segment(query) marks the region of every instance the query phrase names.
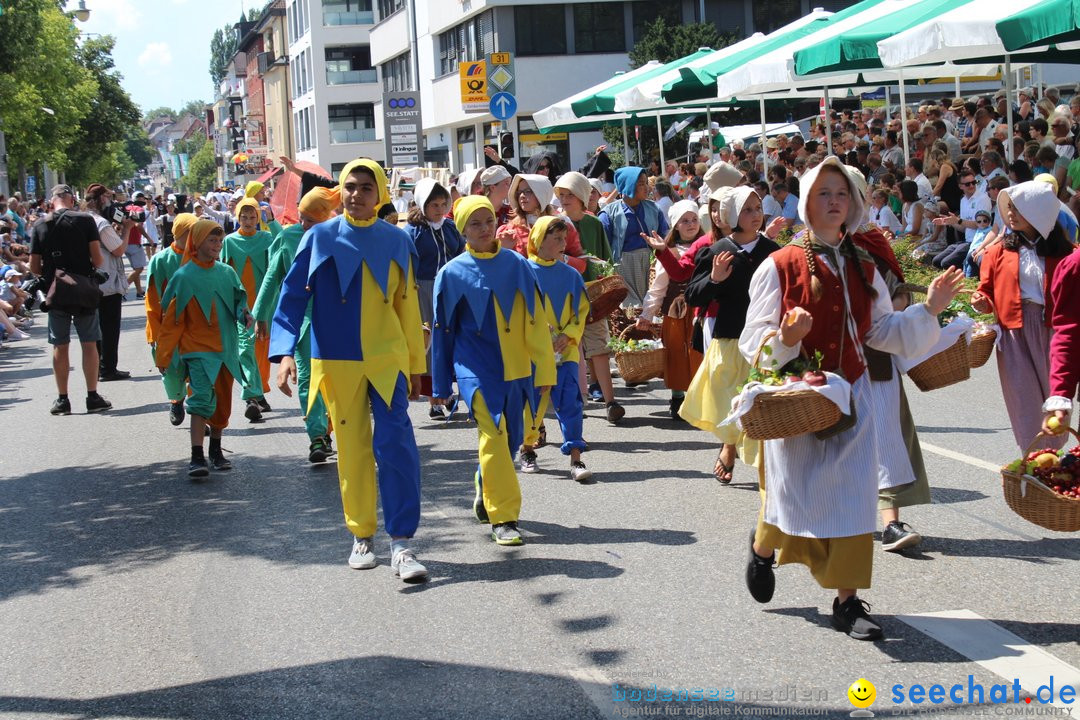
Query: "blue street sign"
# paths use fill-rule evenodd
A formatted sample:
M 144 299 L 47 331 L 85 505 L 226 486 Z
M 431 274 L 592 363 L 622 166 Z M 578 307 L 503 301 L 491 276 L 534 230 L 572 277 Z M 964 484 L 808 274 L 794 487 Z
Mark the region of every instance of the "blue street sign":
M 517 111 L 517 102 L 515 96 L 506 92 L 499 92 L 490 97 L 489 110 L 495 119 L 502 121 L 507 120 L 514 116 Z
M 33 175 L 28 175 L 26 178 L 26 191 L 27 195 L 31 196 L 35 195 L 36 191 L 36 177 Z

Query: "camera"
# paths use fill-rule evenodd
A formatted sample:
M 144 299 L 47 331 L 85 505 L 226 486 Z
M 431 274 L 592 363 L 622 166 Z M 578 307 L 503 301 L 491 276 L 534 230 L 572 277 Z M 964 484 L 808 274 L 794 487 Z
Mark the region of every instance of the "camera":
M 99 285 L 103 284 L 108 281 L 109 277 L 109 273 L 103 270 L 98 268 L 94 268 L 91 274 L 93 278 Z
M 145 222 L 147 216 L 145 208 L 135 204 L 115 203 L 111 203 L 102 209 L 101 214 L 106 220 L 115 224 L 120 224 L 126 219 L 130 219 L 136 222 Z
M 32 310 L 36 304 L 41 310 L 45 310 L 45 304 L 46 296 L 42 289 L 43 279 L 38 277 L 24 285 L 23 289 L 31 296 L 25 300 L 25 305 L 28 310 Z

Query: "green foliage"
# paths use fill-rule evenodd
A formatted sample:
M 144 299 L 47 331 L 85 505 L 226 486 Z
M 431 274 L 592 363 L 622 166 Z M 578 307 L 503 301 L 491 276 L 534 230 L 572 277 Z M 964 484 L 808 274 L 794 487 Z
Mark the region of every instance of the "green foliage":
M 161 106 L 150 110 L 143 114 L 142 122 L 147 123 L 159 117 L 165 116 L 174 122 L 178 117 L 176 111 L 169 107 L 165 106 Z
M 211 54 L 209 64 L 209 70 L 213 86 L 218 86 L 225 77 L 228 64 L 237 51 L 238 41 L 232 24 L 222 29 L 215 30 L 211 40 Z
M 188 164 L 188 171 L 179 182 L 181 188 L 190 193 L 207 191 L 216 184 L 217 176 L 214 149 L 214 144 L 204 139 L 202 145 L 195 154 L 190 157 Z
M 737 40 L 731 33 L 720 34 L 713 23 L 672 24 L 661 15 L 654 22 L 647 26 L 646 32 L 628 54 L 632 68 L 637 68 L 653 60 L 667 63 L 693 53 L 703 46 L 719 50 Z
M 146 132 L 140 124 L 126 128 L 124 140 L 124 150 L 137 169 L 141 169 L 154 162 L 157 156 Z
M 201 120 L 205 118 L 205 110 L 207 103 L 197 99 L 189 101 L 183 106 L 179 112 L 179 117 L 190 114 Z
M 35 165 L 43 160 L 57 170 L 65 170 L 72 165 L 68 153 L 82 132 L 81 123 L 89 114 L 99 89 L 94 73 L 78 62 L 76 42 L 78 31 L 54 2 L 28 0 L 12 8 L 12 15 L 38 8 L 38 19 L 23 18 L 19 25 L 39 30 L 32 36 L 19 38 L 12 43 L 18 48 L 13 56 L 5 57 L 6 69 L 0 72 L 0 115 L 3 119 L 10 165 L 15 167 Z M 11 37 L 0 24 L 0 35 L 6 44 Z M 0 21 L 6 20 L 9 13 L 5 12 Z
M 208 141 L 206 137 L 203 133 L 197 133 L 185 140 L 176 141 L 173 145 L 173 151 L 177 154 L 187 154 L 191 157 L 195 156 L 199 151 Z

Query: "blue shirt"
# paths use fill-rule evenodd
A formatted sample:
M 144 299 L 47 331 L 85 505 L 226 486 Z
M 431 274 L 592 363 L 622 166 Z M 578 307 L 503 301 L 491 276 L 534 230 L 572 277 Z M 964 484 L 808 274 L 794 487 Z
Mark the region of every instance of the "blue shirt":
M 798 198 L 790 192 L 788 192 L 782 206 L 781 216 L 787 219 L 798 221 Z
M 642 249 L 648 247 L 644 240 L 639 236 L 642 232 L 649 234 L 651 229 L 647 227 L 643 203 L 639 204 L 633 208 L 628 205 L 623 206 L 627 221 L 624 242 L 622 252 Z M 661 212 L 658 215 L 658 227 L 654 229 L 661 237 L 665 237 L 670 229 L 665 213 Z M 607 213 L 601 212 L 599 218 L 604 226 L 605 232 L 610 240 L 612 231 L 611 219 Z

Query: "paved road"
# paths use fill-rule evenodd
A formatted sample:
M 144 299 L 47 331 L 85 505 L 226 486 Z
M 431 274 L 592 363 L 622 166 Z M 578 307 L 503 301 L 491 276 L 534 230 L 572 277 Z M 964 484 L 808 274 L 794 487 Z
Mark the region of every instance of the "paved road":
M 160 387 L 143 341 L 138 304 L 126 304 L 121 356 L 134 379 L 102 386 L 116 409 L 106 415 L 53 418 L 46 413 L 54 393 L 44 329 L 0 352 L 0 416 L 6 440 L 0 463 L 0 718 L 591 718 L 650 713 L 848 716 L 847 686 L 861 676 L 878 685 L 877 714 L 894 714 L 890 688 L 902 684 L 1008 683 L 1019 673 L 1032 694 L 1051 672 L 1075 684 L 1080 652 L 1076 610 L 1080 541 L 1027 524 L 1005 507 L 995 466 L 1015 455 L 992 362 L 966 383 L 925 395 L 911 389 L 936 503 L 903 513 L 928 539 L 912 557 L 877 554 L 873 588 L 864 594 L 885 625 L 887 641 L 861 644 L 833 631 L 828 624 L 829 597 L 800 566 L 780 568 L 776 596 L 766 607 L 753 603 L 744 587 L 745 538 L 759 508 L 753 475 L 740 464 L 733 485 L 721 488 L 709 474 L 716 449 L 711 436 L 665 419 L 666 393 L 658 384 L 619 392 L 629 411 L 624 425 L 612 429 L 591 406 L 584 426 L 598 483 L 582 487 L 569 481 L 557 449 L 540 450 L 541 474 L 523 477 L 525 546 L 515 549 L 496 548 L 469 513 L 476 431 L 464 422 L 432 425 L 420 403 L 411 409 L 423 460 L 424 503 L 418 552 L 434 576 L 425 586 L 405 586 L 391 575 L 385 536 L 379 536 L 380 567 L 363 573 L 348 569 L 349 536 L 343 526 L 334 465 L 310 468 L 298 410 L 279 393 L 269 397 L 276 410 L 261 426 L 241 421 L 225 435 L 236 469 L 199 486 L 186 480 L 187 432 L 168 425 Z M 654 687 L 710 690 L 731 702 L 631 702 Z M 945 613 L 937 622 L 899 616 Z

